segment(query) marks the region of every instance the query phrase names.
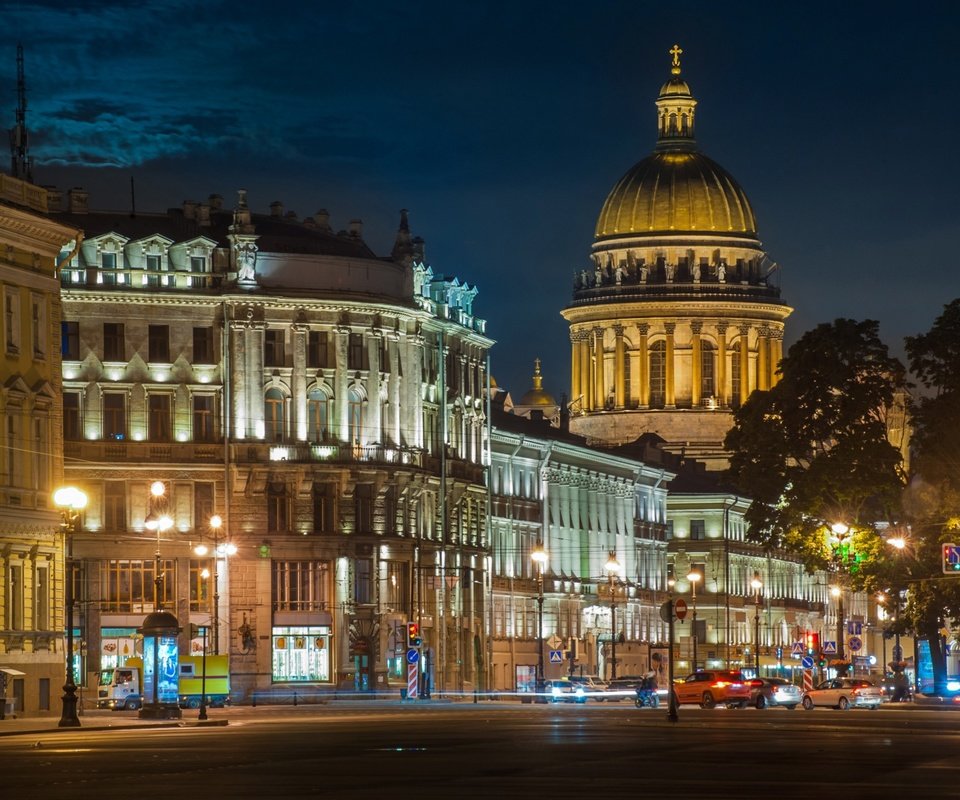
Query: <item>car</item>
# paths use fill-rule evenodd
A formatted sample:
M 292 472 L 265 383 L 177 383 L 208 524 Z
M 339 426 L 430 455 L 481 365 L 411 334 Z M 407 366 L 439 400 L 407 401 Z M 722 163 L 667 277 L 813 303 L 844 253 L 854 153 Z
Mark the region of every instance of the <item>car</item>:
M 633 700 L 636 696 L 636 692 L 644 678 L 637 676 L 635 677 L 628 677 L 611 679 L 607 686 L 606 698 L 611 702 L 618 702 L 626 699 Z
M 586 695 L 588 699 L 592 699 L 596 701 L 601 702 L 607 699 L 608 684 L 596 676 L 570 676 L 570 681 L 583 687 Z
M 751 691 L 749 704 L 759 709 L 771 706 L 783 706 L 791 710 L 795 709 L 802 701 L 802 693 L 799 687 L 782 678 L 772 677 L 762 677 L 748 680 L 747 684 Z
M 814 688 L 805 692 L 802 699 L 802 705 L 806 710 L 810 710 L 817 706 L 828 706 L 842 710 L 852 707 L 863 707 L 874 709 L 880 706 L 883 701 L 882 690 L 864 678 L 839 677 L 822 682 Z
M 747 706 L 751 696 L 751 690 L 740 671 L 728 670 L 700 670 L 681 680 L 675 680 L 673 688 L 676 704 L 698 704 L 703 708 L 713 708 L 717 705 L 724 704 L 730 708 Z
M 585 703 L 587 698 L 587 694 L 583 686 L 568 679 L 553 679 L 544 682 L 544 693 L 548 701 L 556 703 L 563 702 Z

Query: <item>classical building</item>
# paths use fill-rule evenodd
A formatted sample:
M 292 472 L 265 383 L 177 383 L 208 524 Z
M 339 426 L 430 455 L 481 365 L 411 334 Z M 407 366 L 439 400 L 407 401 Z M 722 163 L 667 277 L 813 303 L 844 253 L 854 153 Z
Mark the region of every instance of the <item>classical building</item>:
M 491 438 L 490 511 L 493 586 L 491 638 L 494 689 L 501 691 L 532 691 L 541 659 L 545 680 L 569 674 L 610 676 L 643 674 L 651 667 L 666 669 L 667 628 L 658 611 L 667 594 L 666 487 L 674 475 L 660 459 L 665 455 L 652 449 L 644 453 L 639 448 L 597 449 L 569 431 L 565 422 L 553 427 L 545 417 L 526 418 L 505 412 L 494 403 Z
M 88 674 L 137 654 L 139 623 L 158 606 L 174 612 L 183 626 L 180 651 L 200 652 L 206 627 L 209 653 L 229 653 L 235 699 L 343 687 L 364 691 L 407 687 L 406 623 L 419 622 L 423 635 L 423 680 L 439 691 L 469 689 L 482 684 L 489 577 L 483 454 L 487 445 L 484 397 L 490 341 L 473 309 L 476 288 L 435 274 L 423 263 L 422 240 L 411 237 L 404 211 L 392 254 L 379 258 L 364 241 L 359 220 L 337 234 L 324 211 L 301 219 L 275 202 L 267 215 L 252 212 L 242 191 L 231 210 L 217 196 L 161 214 L 94 214 L 82 191 L 71 191 L 58 220 L 85 231 L 84 242 L 62 262 L 65 475 L 91 497 L 75 550 L 83 575 L 82 630 Z
M 696 102 L 680 73 L 679 48 L 674 48 L 671 75 L 657 97 L 657 142 L 653 153 L 632 167 L 611 189 L 597 220 L 590 268 L 575 275 L 572 303 L 561 313 L 570 324 L 572 430 L 592 440 L 623 443 L 653 431 L 665 440 L 665 447 L 721 468 L 726 464 L 721 443 L 732 422 L 732 413 L 753 390 L 773 386 L 782 349 L 784 321 L 792 310 L 780 300 L 776 267 L 760 246 L 754 213 L 745 193 L 729 173 L 698 150 L 694 135 Z
M 52 492 L 62 479 L 60 376 L 60 305 L 56 261 L 69 242 L 78 240 L 78 231 L 47 218 L 47 191 L 26 181 L 0 174 L 0 299 L 3 311 L 0 382 L 0 615 L 0 707 L 7 696 L 12 713 L 33 715 L 60 711 L 59 692 L 64 683 L 67 660 L 64 648 L 64 542 L 60 532 L 60 516 L 52 501 Z

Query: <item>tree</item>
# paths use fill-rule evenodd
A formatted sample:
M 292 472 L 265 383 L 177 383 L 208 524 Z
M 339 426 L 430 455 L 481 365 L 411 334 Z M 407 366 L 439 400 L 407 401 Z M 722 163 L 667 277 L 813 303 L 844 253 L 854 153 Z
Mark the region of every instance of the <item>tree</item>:
M 780 381 L 769 391 L 755 391 L 735 414 L 734 424 L 724 443 L 731 455 L 730 477 L 753 501 L 746 515 L 750 528 L 749 536 L 767 547 L 782 547 L 799 556 L 809 570 L 839 568 L 848 556 L 831 547 L 827 536 L 831 522 L 843 522 L 850 530 L 846 553 L 861 553 L 875 536 L 875 523 L 899 519 L 901 494 L 905 479 L 901 452 L 888 439 L 887 415 L 907 385 L 904 367 L 879 339 L 877 322 L 840 319 L 808 331 L 790 350 L 779 366 Z
M 960 609 L 960 578 L 942 575 L 940 546 L 946 541 L 957 542 L 960 537 L 960 377 L 960 299 L 946 305 L 928 333 L 905 338 L 906 350 L 911 369 L 925 390 L 912 404 L 912 479 L 903 503 L 911 521 L 910 551 L 904 559 L 903 573 L 909 584 L 908 601 L 901 623 L 929 641 L 933 658 L 935 691 L 943 692 L 945 681 L 940 635 L 944 626 L 956 622 Z

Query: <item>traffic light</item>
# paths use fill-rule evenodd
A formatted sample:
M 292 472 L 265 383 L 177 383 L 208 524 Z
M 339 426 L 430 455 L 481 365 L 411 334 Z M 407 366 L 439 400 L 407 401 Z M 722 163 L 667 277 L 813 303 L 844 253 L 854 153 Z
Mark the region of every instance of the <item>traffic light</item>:
M 954 543 L 944 543 L 941 548 L 942 556 L 942 572 L 945 574 L 951 574 L 960 573 L 960 548 Z
M 805 646 L 807 655 L 819 655 L 820 645 L 819 633 L 813 632 L 805 632 Z
M 407 644 L 409 648 L 420 648 L 422 645 L 422 640 L 419 628 L 419 624 L 414 622 L 407 622 Z

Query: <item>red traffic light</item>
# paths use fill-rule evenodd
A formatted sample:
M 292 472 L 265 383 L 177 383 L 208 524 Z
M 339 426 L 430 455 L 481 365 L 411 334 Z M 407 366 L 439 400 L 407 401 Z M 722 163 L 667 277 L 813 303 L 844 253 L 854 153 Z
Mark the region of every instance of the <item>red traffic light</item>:
M 422 639 L 420 635 L 419 624 L 414 622 L 407 622 L 407 645 L 411 648 L 418 648 L 422 646 Z

